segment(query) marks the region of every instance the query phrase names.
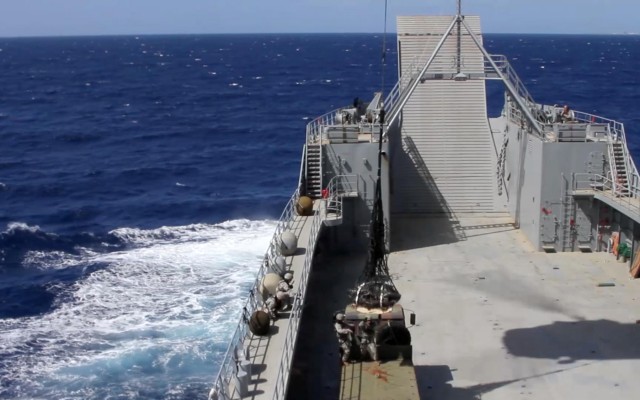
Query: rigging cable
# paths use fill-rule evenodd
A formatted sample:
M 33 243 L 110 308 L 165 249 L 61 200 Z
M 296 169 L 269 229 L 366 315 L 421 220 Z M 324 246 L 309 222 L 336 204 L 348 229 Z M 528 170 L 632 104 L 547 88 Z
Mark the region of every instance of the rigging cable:
M 388 0 L 385 0 L 384 13 L 383 41 L 382 46 L 382 64 L 381 87 L 381 94 L 384 95 L 385 70 L 386 62 L 386 46 L 387 24 L 387 8 Z M 384 96 L 380 97 L 384 100 Z

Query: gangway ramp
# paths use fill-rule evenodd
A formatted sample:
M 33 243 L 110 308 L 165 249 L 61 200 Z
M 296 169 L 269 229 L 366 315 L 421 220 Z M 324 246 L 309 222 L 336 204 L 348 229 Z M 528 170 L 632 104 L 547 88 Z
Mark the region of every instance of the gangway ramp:
M 458 53 L 457 35 L 452 34 L 445 41 L 430 67 L 402 110 L 401 134 L 402 138 L 402 156 L 397 158 L 397 166 L 393 168 L 396 192 L 392 206 L 393 212 L 406 213 L 435 213 L 462 212 L 481 213 L 501 211 L 501 207 L 497 199 L 497 183 L 495 177 L 496 154 L 487 117 L 485 81 L 475 79 L 456 80 Z M 408 65 L 424 65 L 446 31 L 452 17 L 413 16 L 409 17 L 398 17 L 398 45 L 400 56 L 399 74 L 411 74 L 412 70 L 405 70 Z M 469 77 L 484 69 L 484 57 L 467 31 L 462 30 L 460 40 L 460 71 Z M 480 18 L 469 16 L 465 20 L 476 36 L 480 37 Z

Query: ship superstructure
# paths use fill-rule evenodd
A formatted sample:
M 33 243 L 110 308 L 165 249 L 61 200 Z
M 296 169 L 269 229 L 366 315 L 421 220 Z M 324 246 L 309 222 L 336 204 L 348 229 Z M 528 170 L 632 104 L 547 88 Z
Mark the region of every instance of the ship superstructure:
M 639 327 L 624 323 L 624 311 L 608 310 L 608 302 L 631 308 L 630 291 L 635 282 L 590 304 L 588 300 L 626 274 L 639 272 L 640 217 L 639 174 L 627 148 L 623 124 L 599 116 L 535 102 L 504 55 L 490 55 L 482 45 L 479 17 L 460 14 L 453 16 L 398 16 L 398 82 L 389 94 L 376 93 L 368 103 L 358 101 L 317 118 L 308 124 L 301 160 L 299 185 L 285 208 L 211 392 L 210 399 L 378 398 L 391 387 L 397 397 L 469 398 L 494 391 L 496 398 L 516 398 L 517 387 L 531 398 L 564 398 L 577 394 L 607 393 L 606 384 L 634 374 L 633 365 L 610 361 L 638 358 L 640 347 L 633 339 Z M 341 368 L 331 317 L 352 300 L 350 292 L 366 265 L 372 212 L 377 204 L 384 224 L 383 247 L 391 252 L 387 262 L 406 309 L 415 308 L 422 322 L 409 329 L 414 340 L 413 362 L 391 370 L 383 363 L 377 368 L 361 363 Z M 282 274 L 289 270 L 295 274 L 291 308 L 282 311 L 263 336 L 252 333 L 252 318 L 264 305 L 267 274 Z M 487 117 L 486 80 L 501 80 L 504 84 L 504 106 L 500 117 Z M 295 234 L 298 248 L 289 253 L 282 236 L 285 231 Z M 296 212 L 301 196 L 313 199 L 313 209 Z M 620 399 L 634 387 L 617 384 Z M 462 381 L 453 384 L 455 368 L 461 368 Z M 566 361 L 589 360 L 567 369 Z M 415 381 L 415 387 L 404 392 L 400 387 Z M 575 381 L 590 382 L 582 388 Z M 522 382 L 533 382 L 531 390 Z

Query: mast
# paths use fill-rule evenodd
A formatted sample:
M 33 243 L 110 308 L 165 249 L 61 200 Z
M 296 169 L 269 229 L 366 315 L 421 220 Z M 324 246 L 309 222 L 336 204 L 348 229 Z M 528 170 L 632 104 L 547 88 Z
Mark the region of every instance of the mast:
M 385 243 L 385 230 L 384 215 L 381 192 L 381 167 L 382 147 L 385 118 L 384 105 L 379 112 L 380 133 L 377 160 L 377 175 L 374 198 L 369 231 L 369 245 L 366 263 L 356 285 L 354 302 L 356 307 L 375 308 L 387 308 L 393 306 L 401 297 L 390 276 L 387 262 L 388 255 Z
M 464 81 L 468 79 L 468 76 L 461 71 L 462 67 L 462 41 L 461 43 L 462 35 L 462 28 L 464 17 L 462 16 L 461 5 L 461 0 L 457 0 L 457 14 L 454 21 L 457 29 L 456 48 L 456 74 L 454 78 L 457 81 Z
M 461 9 L 461 0 L 457 0 L 457 13 L 456 17 L 457 25 L 457 63 L 456 61 L 457 74 L 461 74 L 461 52 L 462 54 L 461 45 L 461 27 L 462 29 L 461 22 L 462 18 Z

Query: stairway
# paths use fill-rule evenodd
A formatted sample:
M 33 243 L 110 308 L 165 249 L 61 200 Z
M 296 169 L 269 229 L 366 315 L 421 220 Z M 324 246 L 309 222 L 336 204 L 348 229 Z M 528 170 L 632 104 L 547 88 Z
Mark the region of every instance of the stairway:
M 616 186 L 616 192 L 621 196 L 628 197 L 630 194 L 628 181 L 628 177 L 626 167 L 626 160 L 624 152 L 623 144 L 620 142 L 615 142 L 611 144 L 613 152 L 614 179 Z
M 306 192 L 308 196 L 314 199 L 320 198 L 322 195 L 322 187 L 321 144 L 307 144 L 306 161 Z

